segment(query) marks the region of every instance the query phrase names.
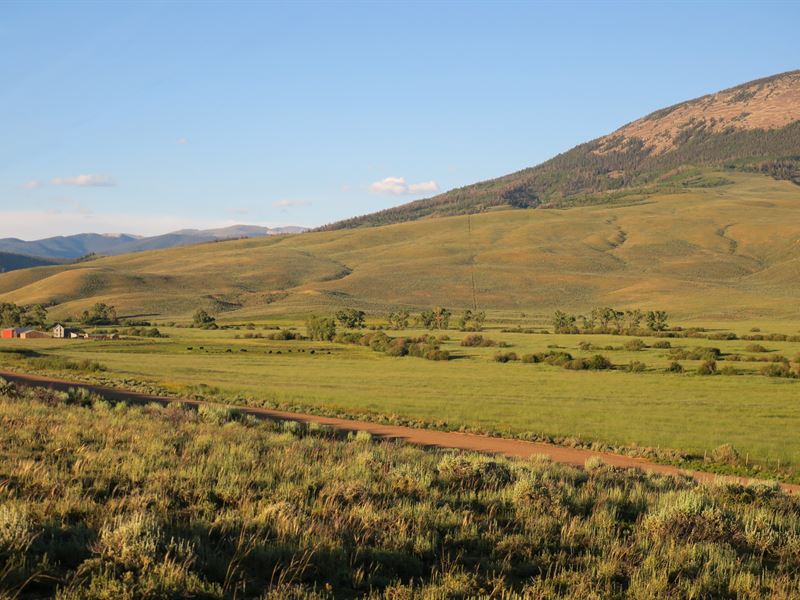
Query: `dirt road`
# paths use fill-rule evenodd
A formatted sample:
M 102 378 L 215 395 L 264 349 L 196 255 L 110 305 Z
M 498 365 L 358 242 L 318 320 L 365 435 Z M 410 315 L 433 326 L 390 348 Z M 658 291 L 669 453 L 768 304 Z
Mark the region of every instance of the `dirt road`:
M 704 472 L 684 470 L 674 466 L 653 463 L 643 459 L 608 453 L 558 446 L 549 444 L 463 433 L 438 431 L 313 415 L 253 407 L 231 406 L 237 411 L 260 418 L 276 420 L 291 420 L 308 423 L 315 422 L 343 431 L 366 431 L 377 437 L 402 441 L 421 446 L 457 449 L 522 458 L 527 458 L 533 455 L 545 455 L 560 463 L 582 467 L 590 457 L 600 457 L 606 464 L 623 468 L 633 468 L 664 474 L 687 474 L 699 481 L 711 481 L 719 479 L 747 483 L 753 481 L 746 478 L 719 475 Z M 210 403 L 194 400 L 156 396 L 102 386 L 0 370 L 0 377 L 21 385 L 47 387 L 62 391 L 72 387 L 82 387 L 112 400 L 141 404 L 154 403 L 166 404 L 178 402 L 195 407 Z M 782 484 L 783 489 L 792 494 L 800 493 L 800 485 Z

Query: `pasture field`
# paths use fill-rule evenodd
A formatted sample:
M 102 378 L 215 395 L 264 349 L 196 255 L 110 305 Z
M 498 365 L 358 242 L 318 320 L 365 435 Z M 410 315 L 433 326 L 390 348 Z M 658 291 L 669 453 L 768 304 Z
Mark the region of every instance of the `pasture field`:
M 596 443 L 600 447 L 647 455 L 660 460 L 675 460 L 673 449 L 690 456 L 686 460 L 709 459 L 717 448 L 729 443 L 740 453 L 735 463 L 747 473 L 796 481 L 800 455 L 795 433 L 800 430 L 800 379 L 763 376 L 762 371 L 776 355 L 800 361 L 800 342 L 762 341 L 763 352 L 748 351 L 753 342 L 738 340 L 636 338 L 619 335 L 585 335 L 510 333 L 493 324 L 480 334 L 506 347 L 462 347 L 460 341 L 469 334 L 454 330 L 434 333 L 450 338 L 439 342 L 453 357 L 448 361 L 432 361 L 408 356 L 397 359 L 359 345 L 303 340 L 283 341 L 246 337 L 273 333 L 256 323 L 249 328 L 210 330 L 160 326 L 168 338 L 128 338 L 117 341 L 51 340 L 5 340 L 0 343 L 0 366 L 127 387 L 236 403 L 307 410 L 454 430 L 478 431 L 509 436 L 556 441 L 563 444 Z M 543 363 L 495 362 L 495 353 L 513 352 L 518 355 L 563 350 L 577 358 L 603 354 L 616 366 L 612 371 L 575 371 Z M 718 375 L 705 376 L 695 373 L 704 360 L 679 359 L 684 373 L 667 372 L 675 352 L 699 348 L 719 348 Z M 77 364 L 83 361 L 98 362 L 106 370 L 65 369 L 64 360 Z M 633 361 L 644 364 L 642 373 L 626 371 Z M 640 339 L 645 347 L 639 350 L 630 349 L 630 341 Z M 422 335 L 422 330 L 410 330 L 389 335 Z M 654 348 L 653 343 L 668 341 L 672 348 Z M 301 323 L 294 323 L 298 332 L 306 333 Z M 791 333 L 784 323 L 779 331 Z
M 334 599 L 545 598 L 796 598 L 800 590 L 800 501 L 773 486 L 701 485 L 688 478 L 659 476 L 612 468 L 594 460 L 581 470 L 540 460 L 519 461 L 373 441 L 366 434 L 341 438 L 324 429 L 252 420 L 222 408 L 128 407 L 85 394 L 4 387 L 0 391 L 0 421 L 5 427 L 0 454 L 0 597 L 26 599 L 53 597 L 59 600 L 189 598 Z

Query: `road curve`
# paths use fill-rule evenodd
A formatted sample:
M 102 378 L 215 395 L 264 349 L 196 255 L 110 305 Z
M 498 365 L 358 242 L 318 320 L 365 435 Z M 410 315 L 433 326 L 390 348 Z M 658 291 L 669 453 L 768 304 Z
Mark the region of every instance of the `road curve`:
M 545 455 L 557 462 L 579 467 L 583 467 L 588 458 L 597 457 L 609 465 L 622 468 L 634 468 L 656 473 L 671 475 L 688 475 L 701 482 L 726 481 L 748 484 L 756 480 L 748 478 L 682 469 L 678 467 L 650 462 L 644 459 L 609 453 L 554 445 L 544 443 L 458 432 L 447 432 L 353 420 L 238 405 L 229 407 L 241 413 L 270 420 L 290 420 L 307 423 L 313 422 L 326 425 L 341 431 L 366 431 L 379 438 L 401 441 L 420 446 L 466 450 L 517 458 L 528 458 L 534 455 Z M 84 388 L 112 400 L 137 404 L 158 403 L 164 405 L 175 402 L 194 407 L 216 403 L 146 394 L 104 386 L 70 381 L 48 377 L 0 370 L 0 377 L 19 385 L 44 387 L 64 391 L 70 388 Z M 782 483 L 781 486 L 787 493 L 800 494 L 800 485 Z

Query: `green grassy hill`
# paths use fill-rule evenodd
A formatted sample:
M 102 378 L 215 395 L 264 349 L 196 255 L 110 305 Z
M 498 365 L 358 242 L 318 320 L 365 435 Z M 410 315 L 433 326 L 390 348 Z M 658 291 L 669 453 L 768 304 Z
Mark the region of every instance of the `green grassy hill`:
M 611 203 L 553 210 L 497 210 L 476 215 L 424 220 L 381 227 L 234 241 L 104 258 L 72 265 L 31 269 L 0 275 L 0 301 L 52 304 L 51 314 L 59 317 L 76 314 L 98 300 L 116 305 L 121 315 L 187 316 L 199 306 L 238 317 L 305 313 L 348 304 L 379 314 L 396 307 L 420 308 L 440 304 L 457 310 L 473 305 L 473 275 L 478 308 L 545 314 L 557 308 L 583 310 L 595 306 L 662 308 L 682 317 L 730 318 L 795 317 L 800 293 L 800 186 L 757 174 L 687 170 L 675 179 L 669 192 L 622 197 Z M 714 183 L 708 187 L 692 187 L 698 181 Z
M 452 190 L 437 196 L 331 224 L 324 229 L 354 228 L 415 220 L 428 217 L 475 213 L 499 206 L 522 208 L 570 206 L 605 202 L 622 194 L 659 191 L 666 192 L 672 189 L 674 169 L 689 165 L 765 172 L 775 177 L 800 183 L 800 71 L 792 71 L 745 84 L 659 110 L 627 125 L 608 135 L 580 145 L 541 164 L 509 175 Z

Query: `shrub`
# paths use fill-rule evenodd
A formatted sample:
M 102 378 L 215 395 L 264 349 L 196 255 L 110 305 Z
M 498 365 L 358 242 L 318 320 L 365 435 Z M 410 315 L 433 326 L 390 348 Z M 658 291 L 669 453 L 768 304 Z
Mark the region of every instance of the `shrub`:
M 154 562 L 157 553 L 163 542 L 161 531 L 152 514 L 139 512 L 131 515 L 117 515 L 103 526 L 100 532 L 100 550 L 104 558 L 118 563 L 129 569 L 134 569 L 143 567 Z
M 232 421 L 236 416 L 234 411 L 230 408 L 222 405 L 208 404 L 203 404 L 198 407 L 198 415 L 202 421 L 209 423 L 220 425 Z
M 461 346 L 468 347 L 491 347 L 496 345 L 496 341 L 486 338 L 479 334 L 470 334 L 465 337 L 461 342 Z
M 652 348 L 663 349 L 667 349 L 671 348 L 671 342 L 667 340 L 658 340 L 652 344 Z
M 684 370 L 683 366 L 678 362 L 676 361 L 672 361 L 666 370 L 667 372 L 676 373 L 682 373 Z
M 588 358 L 579 358 L 570 360 L 562 364 L 564 368 L 572 370 L 605 370 L 613 368 L 613 363 L 602 355 L 598 354 Z
M 714 361 L 721 357 L 721 353 L 720 349 L 711 347 L 697 347 L 692 350 L 682 349 L 675 349 L 670 353 L 670 357 L 677 360 L 699 360 Z
M 593 455 L 586 460 L 584 464 L 584 468 L 588 471 L 593 471 L 601 468 L 606 465 L 600 456 Z
M 493 460 L 489 458 L 476 455 L 448 454 L 439 461 L 437 470 L 440 478 L 447 485 L 463 491 L 498 490 L 512 481 L 511 470 L 504 464 Z
M 627 368 L 628 371 L 634 373 L 640 373 L 646 371 L 646 364 L 640 361 L 631 361 Z
M 408 355 L 409 352 L 404 339 L 400 338 L 400 339 L 395 340 L 386 348 L 385 353 L 387 356 L 396 357 L 402 357 Z
M 717 372 L 717 368 L 716 361 L 712 360 L 707 360 L 697 367 L 697 374 L 702 375 L 713 375 Z
M 610 369 L 614 366 L 609 359 L 604 356 L 600 354 L 596 354 L 588 359 L 589 369 L 594 370 L 601 370 Z
M 123 329 L 120 333 L 127 335 L 138 337 L 161 338 L 169 337 L 167 335 L 162 333 L 158 328 L 153 327 L 149 328 L 145 327 L 130 327 L 126 329 Z
M 772 363 L 761 368 L 761 374 L 770 377 L 774 377 L 791 378 L 797 376 L 790 368 L 788 364 L 780 362 L 782 363 Z
M 732 444 L 723 444 L 714 449 L 711 453 L 711 457 L 714 462 L 728 464 L 737 464 L 740 460 L 740 454 Z
M 0 557 L 7 553 L 24 551 L 30 545 L 33 540 L 33 523 L 29 516 L 26 508 L 9 502 L 3 502 L 0 506 Z
M 304 338 L 299 332 L 295 332 L 285 328 L 273 333 L 265 335 L 265 339 L 283 341 L 296 340 L 300 340 Z
M 513 352 L 497 352 L 494 356 L 494 361 L 498 362 L 505 363 L 518 360 L 517 353 Z
M 354 435 L 354 440 L 359 443 L 363 443 L 367 444 L 372 442 L 372 435 L 368 431 L 360 430 Z
M 643 340 L 637 338 L 627 341 L 623 346 L 625 350 L 632 351 L 640 351 L 646 348 L 646 345 Z
M 728 376 L 732 376 L 739 375 L 740 371 L 732 365 L 726 365 L 719 369 L 719 374 Z
M 428 360 L 439 361 L 450 361 L 450 355 L 449 351 L 437 349 L 433 349 L 426 352 L 425 351 L 424 358 Z
M 736 340 L 738 336 L 734 333 L 730 332 L 721 332 L 717 333 L 714 333 L 707 336 L 709 340 Z
M 758 344 L 748 344 L 745 349 L 747 352 L 756 353 L 761 353 L 768 352 L 767 348 L 762 345 Z

